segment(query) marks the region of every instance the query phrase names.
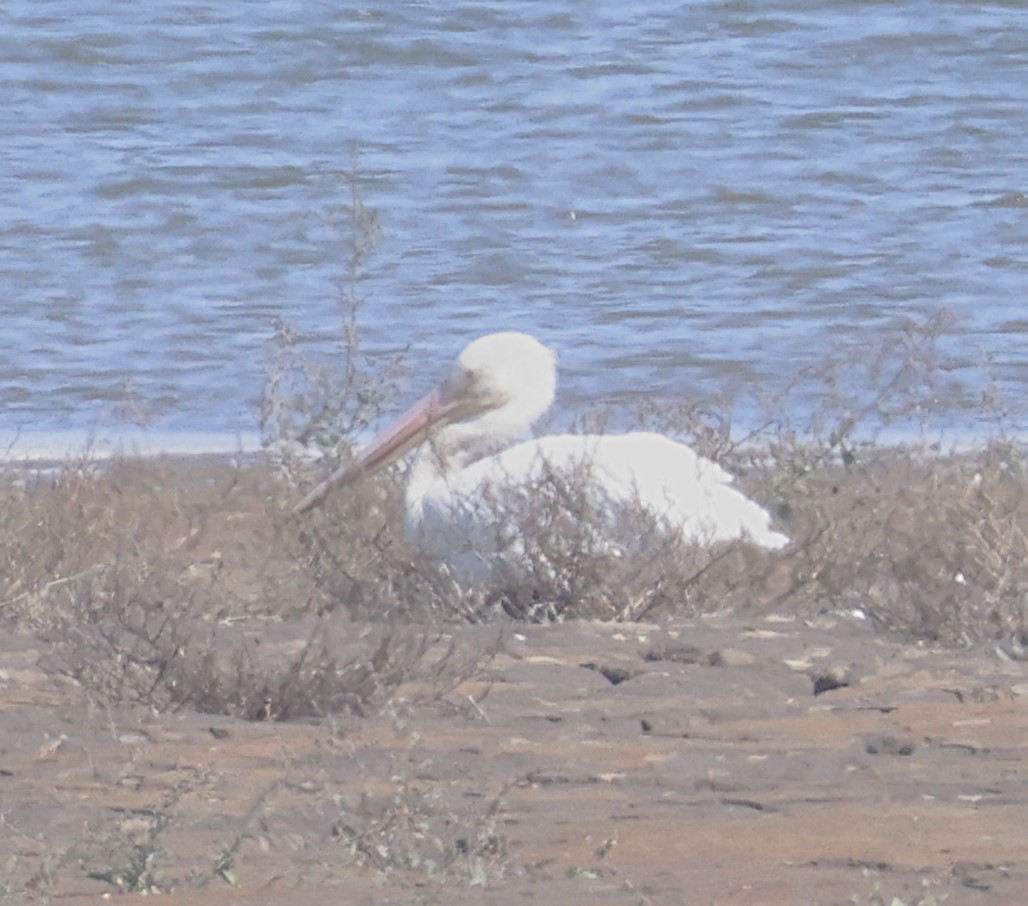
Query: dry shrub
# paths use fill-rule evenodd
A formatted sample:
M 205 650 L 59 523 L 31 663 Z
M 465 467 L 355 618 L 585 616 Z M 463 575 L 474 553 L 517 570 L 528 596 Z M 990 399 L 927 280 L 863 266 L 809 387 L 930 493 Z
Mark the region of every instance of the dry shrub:
M 319 508 L 296 522 L 302 564 L 318 592 L 317 607 L 320 613 L 342 612 L 357 620 L 381 620 L 428 623 L 438 620 L 468 619 L 473 613 L 473 597 L 456 585 L 430 556 L 404 536 L 402 489 L 393 474 L 333 493 Z
M 440 697 L 478 668 L 479 650 L 471 656 L 438 633 L 386 625 L 366 626 L 316 623 L 212 626 L 204 620 L 170 616 L 149 602 L 107 612 L 93 622 L 63 630 L 51 665 L 107 701 L 139 703 L 160 711 L 190 710 L 236 716 L 252 720 L 294 720 L 298 718 L 376 712 L 405 684 L 419 683 L 415 696 L 420 700 Z
M 473 886 L 485 886 L 505 876 L 510 870 L 507 839 L 497 826 L 502 804 L 497 796 L 481 814 L 458 813 L 445 801 L 444 792 L 438 783 L 420 782 L 400 772 L 391 778 L 393 788 L 389 795 L 375 797 L 366 795 L 352 805 L 340 801 L 340 816 L 333 822 L 332 833 L 348 850 L 356 865 L 374 868 L 382 873 L 415 872 L 434 880 L 463 881 Z
M 304 638 L 288 638 L 302 624 L 298 619 L 317 609 L 318 592 L 302 569 L 295 527 L 280 505 L 282 490 L 268 470 L 253 463 L 243 469 L 218 461 L 165 463 L 123 459 L 104 464 L 83 461 L 25 480 L 7 480 L 0 487 L 0 549 L 6 569 L 0 579 L 4 593 L 0 614 L 9 624 L 42 632 L 50 643 L 49 668 L 74 678 L 101 701 L 140 703 L 163 711 L 186 708 L 266 720 L 377 709 L 404 683 L 421 680 L 421 695 L 440 694 L 476 668 L 485 651 L 459 651 L 430 628 L 308 626 Z
M 478 532 L 467 532 L 473 547 L 462 558 L 484 571 L 490 590 L 482 604 L 499 605 L 508 616 L 521 620 L 546 621 L 581 618 L 636 620 L 656 614 L 685 613 L 704 607 L 697 598 L 702 592 L 701 577 L 717 563 L 743 549 L 741 545 L 704 545 L 684 537 L 679 529 L 639 505 L 623 507 L 609 503 L 591 489 L 596 486 L 587 461 L 563 473 L 546 466 L 530 489 L 497 485 L 472 505 L 476 511 L 470 520 Z M 455 533 L 464 533 L 464 521 L 457 515 Z M 457 538 L 442 538 L 454 546 Z
M 338 335 L 332 337 L 332 354 L 328 357 L 316 357 L 305 350 L 301 335 L 292 325 L 279 320 L 267 353 L 259 416 L 263 445 L 274 453 L 280 464 L 280 478 L 291 484 L 300 479 L 314 449 L 330 462 L 348 454 L 355 440 L 381 413 L 384 403 L 396 396 L 400 377 L 406 372 L 402 354 L 378 359 L 364 352 L 357 319 L 364 300 L 360 293 L 366 263 L 381 238 L 377 212 L 365 203 L 355 154 L 350 172 L 342 177 L 348 196 L 346 201 L 328 213 L 329 223 L 344 222 L 343 243 L 347 255 L 346 272 L 335 301 L 339 319 Z
M 645 415 L 646 420 L 693 439 L 697 447 L 741 477 L 740 484 L 779 515 L 794 544 L 778 555 L 763 584 L 755 578 L 751 602 L 806 612 L 840 608 L 862 612 L 882 628 L 913 638 L 964 644 L 983 639 L 1019 639 L 1025 632 L 1026 546 L 1028 483 L 1023 450 L 1002 438 L 1005 414 L 989 381 L 978 392 L 956 378 L 957 370 L 941 351 L 941 340 L 955 328 L 951 318 L 944 314 L 906 321 L 869 356 L 866 350 L 846 351 L 798 374 L 789 392 L 819 404 L 803 411 L 794 401 L 768 401 L 768 420 L 741 439 L 733 439 L 723 401 L 702 401 Z M 974 450 L 943 450 L 944 420 L 970 410 L 978 424 L 994 424 L 993 435 Z M 722 584 L 727 575 L 717 569 L 707 593 L 712 602 L 733 600 Z M 875 442 L 882 432 L 900 427 L 910 440 L 904 444 Z M 804 423 L 791 424 L 783 412 L 807 411 Z M 751 581 L 744 573 L 736 581 Z
M 247 515 L 240 502 L 260 492 L 252 486 L 254 474 L 226 466 L 205 471 L 196 463 L 195 484 L 188 480 L 189 468 L 125 459 L 102 463 L 86 456 L 79 461 L 25 476 L 10 470 L 0 486 L 3 499 L 0 521 L 0 550 L 4 565 L 1 606 L 5 617 L 27 627 L 46 627 L 67 621 L 80 590 L 98 581 L 125 586 L 156 577 L 163 583 L 188 582 L 196 595 L 218 574 L 222 559 L 231 554 L 232 522 Z M 224 543 L 225 551 L 204 543 L 216 534 Z M 233 581 L 243 585 L 242 575 L 235 575 Z
M 882 627 L 914 638 L 951 643 L 967 643 L 983 639 L 1019 639 L 1025 634 L 1028 548 L 1028 481 L 1022 452 L 998 441 L 980 452 L 942 457 L 920 449 L 861 450 L 849 467 L 810 475 L 795 487 L 807 527 L 793 555 L 797 565 L 797 603 L 860 610 Z

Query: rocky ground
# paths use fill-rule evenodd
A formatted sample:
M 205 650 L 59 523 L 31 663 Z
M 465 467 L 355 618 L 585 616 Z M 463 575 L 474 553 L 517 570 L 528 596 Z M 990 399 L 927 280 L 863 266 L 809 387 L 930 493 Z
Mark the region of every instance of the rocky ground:
M 851 616 L 762 615 L 673 620 L 662 627 L 574 621 L 560 625 L 454 626 L 446 630 L 470 645 L 500 644 L 474 677 L 436 697 L 410 682 L 381 713 L 292 722 L 247 721 L 185 710 L 171 714 L 97 702 L 74 683 L 42 668 L 56 640 L 12 631 L 0 642 L 0 887 L 9 902 L 40 901 L 72 906 L 159 892 L 161 903 L 353 904 L 651 904 L 1020 903 L 1028 886 L 1028 684 L 1025 665 L 988 644 L 960 652 L 889 640 Z M 280 626 L 255 624 L 238 629 L 263 638 L 266 651 L 292 643 Z M 341 617 L 327 617 L 323 632 L 346 636 L 356 630 Z

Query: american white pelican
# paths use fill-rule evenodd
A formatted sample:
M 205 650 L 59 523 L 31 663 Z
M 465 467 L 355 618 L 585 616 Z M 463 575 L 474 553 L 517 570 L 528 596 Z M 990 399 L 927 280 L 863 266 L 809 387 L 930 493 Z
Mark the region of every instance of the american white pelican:
M 533 490 L 555 474 L 581 483 L 582 499 L 593 517 L 613 528 L 628 511 L 642 511 L 689 542 L 706 543 L 742 539 L 771 550 L 785 546 L 789 538 L 771 529 L 769 513 L 731 486 L 731 474 L 685 445 L 654 433 L 640 432 L 617 435 L 550 435 L 502 448 L 527 430 L 552 405 L 556 387 L 555 355 L 531 336 L 511 331 L 484 336 L 464 348 L 448 378 L 360 451 L 353 462 L 337 470 L 295 506 L 294 513 L 304 513 L 319 504 L 332 489 L 384 468 L 420 446 L 411 468 L 406 492 L 407 530 L 432 552 L 443 558 L 456 578 L 479 580 L 488 575 L 496 557 L 520 549 L 497 506 L 515 492 L 530 501 Z

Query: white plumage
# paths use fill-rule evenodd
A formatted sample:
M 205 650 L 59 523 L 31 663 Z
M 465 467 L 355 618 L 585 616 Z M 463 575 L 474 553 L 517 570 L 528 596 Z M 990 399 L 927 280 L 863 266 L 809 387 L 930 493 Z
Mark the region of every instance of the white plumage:
M 577 502 L 587 509 L 594 525 L 608 527 L 613 540 L 626 517 L 642 508 L 651 520 L 689 541 L 702 544 L 741 539 L 772 550 L 785 546 L 789 538 L 772 529 L 769 513 L 731 486 L 732 476 L 715 463 L 696 454 L 690 447 L 654 433 L 640 432 L 617 435 L 561 435 L 542 437 L 502 448 L 528 429 L 553 401 L 556 387 L 556 363 L 552 352 L 527 334 L 509 332 L 488 335 L 473 342 L 462 352 L 448 379 L 385 430 L 347 466 L 337 471 L 299 503 L 294 511 L 303 512 L 318 504 L 333 487 L 389 465 L 417 446 L 421 446 L 411 467 L 406 494 L 408 531 L 447 563 L 457 579 L 487 581 L 499 558 L 522 556 L 525 548 L 510 532 L 521 529 L 521 518 L 506 514 L 505 507 L 520 506 L 542 492 L 542 505 L 552 498 L 541 490 L 555 480 L 577 490 Z

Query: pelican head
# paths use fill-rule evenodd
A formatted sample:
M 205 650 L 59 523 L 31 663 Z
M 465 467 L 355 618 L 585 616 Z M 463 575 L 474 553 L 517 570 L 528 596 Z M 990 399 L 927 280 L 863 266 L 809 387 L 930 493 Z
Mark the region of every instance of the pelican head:
M 459 356 L 449 377 L 436 392 L 443 410 L 436 422 L 432 445 L 444 455 L 464 459 L 476 452 L 479 446 L 506 442 L 523 434 L 552 405 L 556 388 L 556 363 L 554 353 L 529 335 L 517 332 L 502 332 L 485 336 L 470 343 Z
M 333 487 L 385 468 L 425 441 L 431 441 L 419 460 L 419 471 L 437 476 L 464 465 L 486 448 L 510 441 L 526 431 L 551 405 L 556 391 L 556 360 L 552 351 L 527 334 L 516 332 L 491 333 L 472 342 L 460 354 L 448 378 L 383 431 L 346 466 L 335 472 L 294 507 L 294 513 L 303 513 L 320 503 Z

